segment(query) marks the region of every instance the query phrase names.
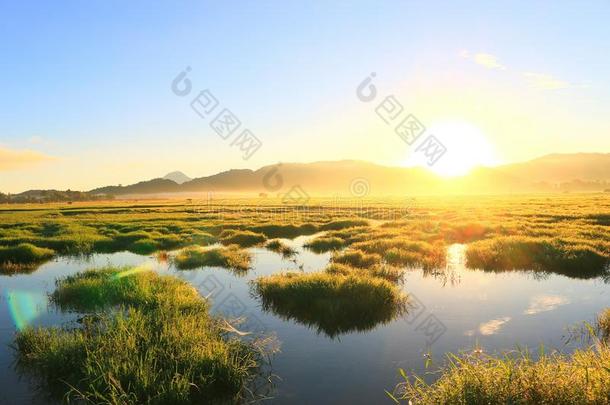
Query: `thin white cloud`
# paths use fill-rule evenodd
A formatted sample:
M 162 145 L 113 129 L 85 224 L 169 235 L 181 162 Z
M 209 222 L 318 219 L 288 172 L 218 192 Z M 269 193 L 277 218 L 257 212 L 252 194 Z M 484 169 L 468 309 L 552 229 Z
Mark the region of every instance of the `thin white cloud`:
M 494 55 L 487 53 L 476 53 L 472 54 L 469 50 L 464 49 L 459 52 L 459 55 L 461 58 L 471 60 L 480 65 L 486 68 L 491 69 L 506 70 L 506 66 L 500 63 L 498 58 Z
M 506 70 L 506 67 L 500 63 L 497 57 L 491 54 L 485 53 L 477 53 L 473 55 L 473 59 L 476 63 L 489 69 Z
M 480 334 L 486 336 L 496 334 L 505 324 L 512 319 L 509 317 L 503 317 L 501 318 L 494 319 L 484 323 L 480 324 L 478 329 Z
M 563 296 L 553 295 L 539 295 L 531 298 L 528 308 L 524 312 L 524 314 L 529 315 L 534 315 L 540 313 L 554 310 L 560 306 L 565 305 L 570 303 L 569 299 Z
M 36 151 L 28 150 L 16 150 L 0 147 L 0 171 L 6 171 L 30 167 L 46 161 L 54 160 L 55 158 Z
M 583 88 L 590 87 L 587 85 L 578 85 L 558 78 L 549 74 L 528 71 L 519 73 L 531 88 L 543 90 L 557 90 L 571 88 Z M 498 57 L 492 54 L 482 52 L 473 54 L 469 51 L 464 49 L 459 52 L 459 57 L 466 59 L 471 60 L 479 65 L 491 70 L 507 70 L 507 67 L 500 62 Z
M 551 75 L 541 73 L 529 72 L 524 72 L 523 75 L 528 82 L 531 87 L 544 90 L 556 90 L 569 88 L 574 86 L 572 84 L 566 81 L 556 78 Z

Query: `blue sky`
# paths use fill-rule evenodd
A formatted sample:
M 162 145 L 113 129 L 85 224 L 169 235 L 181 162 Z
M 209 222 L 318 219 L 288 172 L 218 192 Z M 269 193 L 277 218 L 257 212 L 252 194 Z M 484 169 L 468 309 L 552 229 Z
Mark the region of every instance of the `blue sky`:
M 480 131 L 493 149 L 496 163 L 523 160 L 553 152 L 609 152 L 610 64 L 610 2 L 416 2 L 412 1 L 298 2 L 167 2 L 69 1 L 65 2 L 1 2 L 0 7 L 0 81 L 0 191 L 16 192 L 31 188 L 61 188 L 84 189 L 107 184 L 128 183 L 179 170 L 196 177 L 231 168 L 253 168 L 282 161 L 361 159 L 386 164 L 407 164 L 413 151 L 376 117 L 373 106 L 359 102 L 354 89 L 371 71 L 377 73 L 376 84 L 383 95 L 393 94 L 429 128 L 456 128 L 450 124 L 438 127 L 435 123 L 464 122 Z M 187 65 L 193 69 L 189 76 L 196 91 L 207 88 L 264 143 L 260 150 L 247 161 L 189 108 L 189 99 L 175 96 L 169 88 L 172 81 Z M 466 146 L 453 146 L 462 155 L 480 145 Z

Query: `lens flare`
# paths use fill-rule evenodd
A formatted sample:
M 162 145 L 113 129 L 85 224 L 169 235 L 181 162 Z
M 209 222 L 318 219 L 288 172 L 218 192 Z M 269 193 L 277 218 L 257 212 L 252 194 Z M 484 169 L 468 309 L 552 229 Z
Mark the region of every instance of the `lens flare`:
M 18 330 L 22 330 L 26 327 L 45 310 L 48 300 L 45 295 L 26 291 L 7 291 L 6 295 L 9 311 L 17 329 Z

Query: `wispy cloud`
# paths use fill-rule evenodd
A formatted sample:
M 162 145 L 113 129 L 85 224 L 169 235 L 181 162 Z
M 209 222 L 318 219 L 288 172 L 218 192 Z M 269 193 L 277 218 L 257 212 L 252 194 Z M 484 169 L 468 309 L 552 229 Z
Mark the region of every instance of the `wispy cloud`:
M 54 160 L 55 158 L 36 151 L 28 150 L 16 150 L 0 147 L 0 171 L 6 171 L 30 167 L 46 161 Z
M 472 54 L 469 50 L 463 50 L 459 53 L 462 58 L 471 60 L 480 65 L 486 68 L 491 69 L 506 70 L 506 66 L 500 63 L 498 58 L 494 55 L 487 53 L 476 53 Z
M 547 90 L 556 90 L 569 88 L 574 86 L 570 83 L 564 80 L 559 79 L 547 74 L 530 72 L 524 72 L 523 75 L 528 82 L 530 86 L 538 89 Z
M 491 54 L 485 53 L 478 53 L 473 56 L 473 59 L 476 63 L 489 69 L 493 69 L 506 70 L 506 67 L 500 63 L 497 57 Z
M 512 319 L 509 317 L 503 317 L 488 321 L 479 325 L 479 334 L 486 336 L 496 334 L 503 326 Z
M 577 85 L 565 80 L 560 79 L 550 74 L 527 71 L 519 73 L 523 79 L 525 79 L 528 85 L 532 88 L 543 90 L 556 90 L 581 87 L 579 88 L 589 87 L 585 85 Z M 459 53 L 462 58 L 470 60 L 483 67 L 494 70 L 509 70 L 506 66 L 500 62 L 498 57 L 492 54 L 486 53 L 472 53 L 467 50 L 463 50 Z
M 513 318 L 509 317 L 500 317 L 502 318 L 497 318 L 480 324 L 478 328 L 478 333 L 481 335 L 487 336 L 495 334 L 507 323 Z M 465 336 L 475 336 L 477 330 L 469 330 L 465 332 Z
M 554 310 L 558 307 L 564 305 L 569 304 L 570 301 L 565 297 L 556 295 L 540 295 L 532 298 L 528 307 L 524 312 L 524 314 L 529 315 L 534 315 L 540 313 Z

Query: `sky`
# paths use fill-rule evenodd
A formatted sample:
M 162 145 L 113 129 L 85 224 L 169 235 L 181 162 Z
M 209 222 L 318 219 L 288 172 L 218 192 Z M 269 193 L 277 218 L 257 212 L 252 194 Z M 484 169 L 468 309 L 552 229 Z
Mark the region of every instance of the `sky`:
M 10 2 L 1 0 L 0 9 L 0 193 L 42 188 L 85 190 L 104 185 L 129 184 L 179 170 L 194 178 L 234 168 L 255 168 L 274 163 L 350 159 L 405 166 L 427 163 L 417 144 L 433 134 L 447 151 L 433 170 L 443 174 L 461 174 L 475 164 L 494 165 L 532 159 L 549 153 L 610 152 L 610 3 L 606 1 L 565 2 L 391 1 L 124 2 L 120 1 Z M 426 129 L 420 139 L 411 145 L 395 133 L 396 124 L 410 113 Z M 242 123 L 234 134 L 218 134 L 210 125 L 225 107 Z M 197 114 L 190 104 L 206 89 L 219 102 L 209 115 Z M 260 141 L 260 147 L 246 160 L 236 140 L 245 128 Z M 171 84 L 188 66 L 190 93 L 177 96 Z M 376 98 L 365 102 L 358 96 L 357 87 L 372 74 Z M 389 98 L 401 104 L 399 110 L 379 110 Z M 386 124 L 383 111 L 393 118 L 400 109 L 399 118 Z

